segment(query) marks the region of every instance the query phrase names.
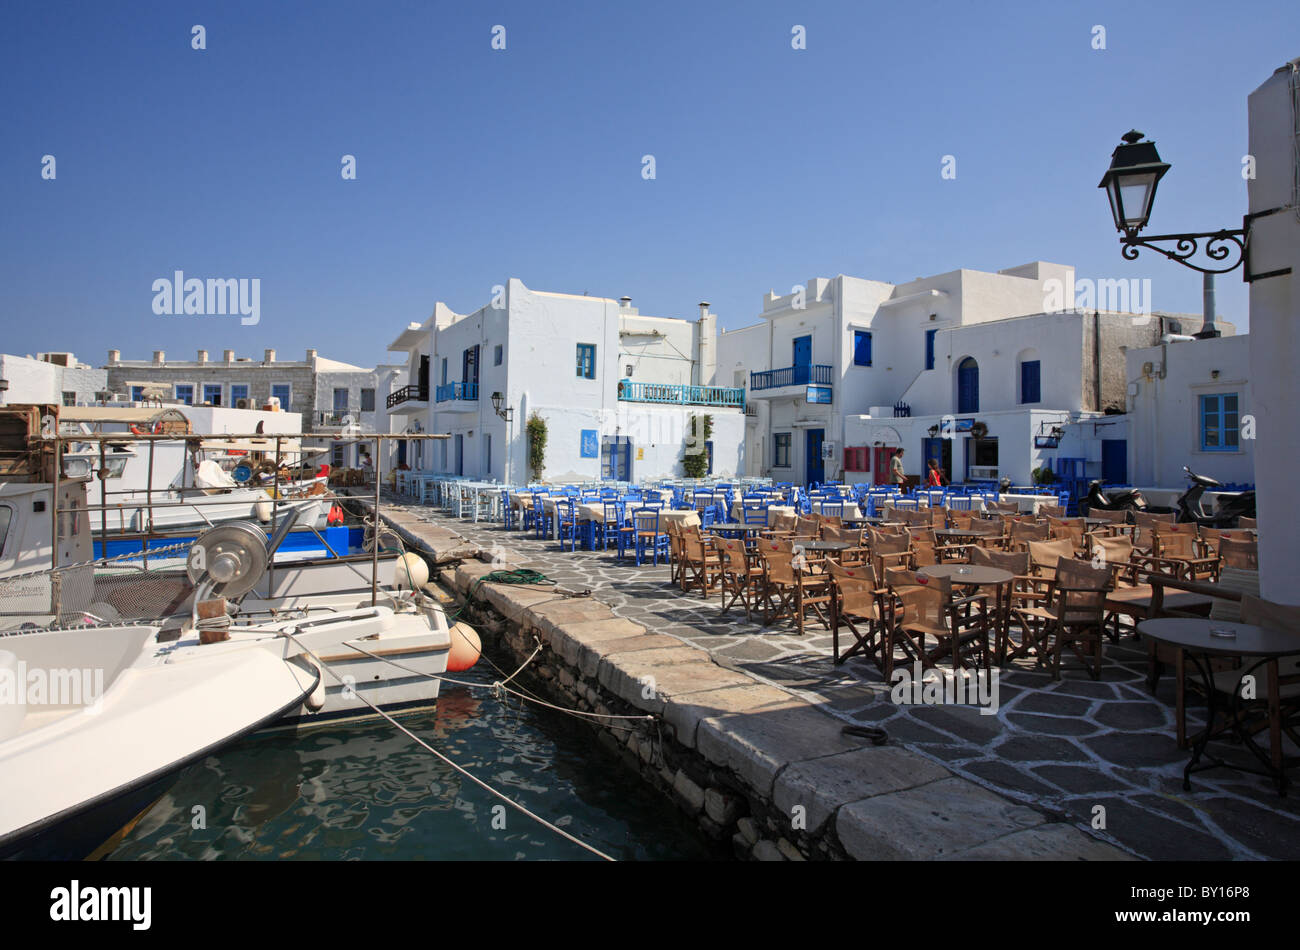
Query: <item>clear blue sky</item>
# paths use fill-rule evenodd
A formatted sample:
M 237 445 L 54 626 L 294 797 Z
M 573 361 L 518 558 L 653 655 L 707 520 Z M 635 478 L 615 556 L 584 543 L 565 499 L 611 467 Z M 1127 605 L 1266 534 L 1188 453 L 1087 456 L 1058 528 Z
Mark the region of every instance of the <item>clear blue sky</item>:
M 1300 50 L 1300 3 L 726 3 L 270 3 L 6 3 L 0 59 L 3 352 L 70 350 L 100 366 L 110 346 L 138 359 L 159 348 L 186 359 L 198 348 L 255 355 L 272 346 L 288 359 L 310 346 L 333 358 L 373 365 L 406 323 L 426 319 L 437 299 L 464 313 L 489 302 L 492 286 L 515 276 L 534 289 L 631 297 L 644 314 L 691 317 L 706 298 L 727 328 L 755 322 L 764 292 L 839 273 L 899 282 L 960 267 L 994 270 L 1037 259 L 1076 264 L 1080 278 L 1151 278 L 1156 309 L 1200 311 L 1200 275 L 1147 253 L 1135 264 L 1122 260 L 1099 181 L 1120 134 L 1134 126 L 1152 136 L 1173 168 L 1159 188 L 1155 231 L 1237 228 L 1245 205 L 1246 95 Z M 247 328 L 231 317 L 155 316 L 151 283 L 181 268 L 190 277 L 260 277 L 262 322 Z M 1247 298 L 1238 272 L 1218 280 L 1220 314 L 1243 325 Z M 357 181 L 340 179 L 342 155 L 357 156 Z M 191 25 L 205 25 L 207 50 L 191 50 Z M 490 49 L 493 25 L 506 26 L 506 51 Z M 807 50 L 791 49 L 793 25 L 806 26 Z M 41 180 L 44 154 L 56 156 L 57 179 Z M 655 155 L 657 179 L 642 180 L 642 155 Z M 941 158 L 956 156 L 956 180 L 941 178 Z M 1092 49 L 1092 29 L 1106 27 L 1106 50 Z

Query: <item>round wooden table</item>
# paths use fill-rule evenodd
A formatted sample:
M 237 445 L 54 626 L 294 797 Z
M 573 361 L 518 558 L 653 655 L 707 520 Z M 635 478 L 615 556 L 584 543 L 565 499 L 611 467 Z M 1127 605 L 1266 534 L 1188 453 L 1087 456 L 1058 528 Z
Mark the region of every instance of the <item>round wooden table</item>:
M 1300 655 L 1300 632 L 1269 629 L 1252 625 L 1201 618 L 1161 618 L 1140 622 L 1137 628 L 1140 634 L 1158 642 L 1182 649 L 1191 658 L 1201 677 L 1207 697 L 1206 727 L 1197 736 L 1191 758 L 1184 770 L 1184 790 L 1190 790 L 1190 774 L 1218 767 L 1226 767 L 1272 778 L 1277 783 L 1280 795 L 1286 795 L 1287 781 L 1281 736 L 1278 660 L 1283 657 Z M 1261 666 L 1265 666 L 1270 743 L 1267 755 L 1254 741 L 1240 710 L 1240 690 L 1234 688 L 1231 711 L 1224 710 L 1224 726 L 1216 730 L 1215 723 L 1220 710 L 1219 693 L 1209 659 L 1217 656 L 1253 658 L 1255 662 L 1233 672 L 1239 681 Z M 1263 772 L 1232 764 L 1205 753 L 1208 741 L 1230 733 L 1264 766 Z M 1209 761 L 1197 767 L 1202 757 Z
M 916 573 L 933 578 L 949 578 L 953 583 L 974 586 L 989 586 L 1006 584 L 1014 579 L 1014 574 L 1007 570 L 985 565 L 948 563 L 924 566 Z

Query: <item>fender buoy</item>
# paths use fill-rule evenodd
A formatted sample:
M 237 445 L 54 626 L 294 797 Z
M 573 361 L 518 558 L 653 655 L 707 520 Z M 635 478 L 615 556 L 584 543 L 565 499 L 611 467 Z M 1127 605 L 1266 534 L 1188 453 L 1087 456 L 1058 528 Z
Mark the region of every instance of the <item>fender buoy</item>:
M 481 640 L 472 626 L 460 620 L 450 628 L 450 645 L 446 670 L 450 672 L 463 672 L 474 666 L 481 654 Z
M 333 525 L 343 524 L 344 519 L 344 512 L 340 505 L 334 504 L 331 508 L 327 517 L 327 525 Z

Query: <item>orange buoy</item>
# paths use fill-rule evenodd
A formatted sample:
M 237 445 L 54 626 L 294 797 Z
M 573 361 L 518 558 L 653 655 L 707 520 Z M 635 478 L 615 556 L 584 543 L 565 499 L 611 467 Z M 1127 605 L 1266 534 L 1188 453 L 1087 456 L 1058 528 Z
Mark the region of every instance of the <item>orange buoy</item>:
M 463 622 L 457 622 L 450 630 L 450 647 L 447 665 L 447 672 L 462 672 L 474 666 L 481 654 L 481 642 L 478 634 L 471 626 Z
M 327 517 L 327 524 L 332 525 L 342 524 L 344 520 L 344 512 L 340 505 L 336 503 L 331 508 Z

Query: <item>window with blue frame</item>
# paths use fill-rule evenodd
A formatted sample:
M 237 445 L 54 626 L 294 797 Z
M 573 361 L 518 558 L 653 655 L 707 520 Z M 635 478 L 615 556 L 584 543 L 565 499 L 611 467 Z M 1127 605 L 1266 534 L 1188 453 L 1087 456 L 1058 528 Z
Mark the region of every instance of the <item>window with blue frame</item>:
M 1037 403 L 1041 401 L 1040 371 L 1040 360 L 1021 362 L 1021 403 Z
M 203 384 L 203 402 L 207 403 L 213 406 L 220 406 L 222 403 L 222 384 Z
M 1203 394 L 1199 397 L 1200 415 L 1200 450 L 1210 452 L 1236 452 L 1239 448 L 1239 406 L 1237 393 Z
M 503 364 L 503 344 L 497 344 L 494 348 L 494 365 L 498 366 Z
M 193 405 L 194 397 L 194 389 L 193 385 L 187 384 L 175 384 L 174 391 L 176 401 L 186 405 Z
M 774 467 L 779 468 L 789 468 L 791 464 L 790 459 L 790 454 L 792 439 L 792 433 L 777 433 L 774 440 L 775 450 Z
M 249 395 L 249 388 L 247 384 L 231 384 L 230 389 L 230 396 L 231 406 L 237 407 L 241 399 L 248 399 Z
M 271 388 L 271 397 L 279 399 L 280 411 L 291 411 L 290 405 L 291 401 L 291 388 L 290 384 L 273 384 Z
M 872 334 L 868 331 L 854 330 L 854 365 L 861 366 L 872 366 Z
M 925 335 L 925 369 L 930 370 L 934 369 L 935 363 L 935 345 L 937 329 L 928 329 Z
M 144 393 L 145 387 L 143 386 L 134 385 L 130 387 L 130 397 L 133 402 L 139 402 L 144 401 L 145 397 Z
M 592 344 L 577 344 L 577 369 L 576 376 L 580 378 L 595 379 L 596 351 L 596 346 Z

